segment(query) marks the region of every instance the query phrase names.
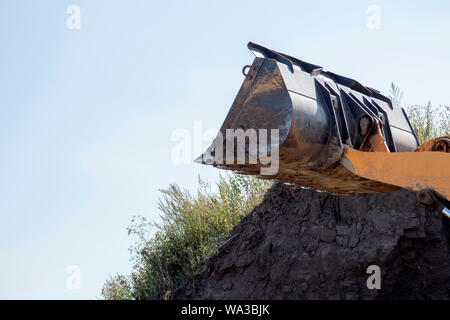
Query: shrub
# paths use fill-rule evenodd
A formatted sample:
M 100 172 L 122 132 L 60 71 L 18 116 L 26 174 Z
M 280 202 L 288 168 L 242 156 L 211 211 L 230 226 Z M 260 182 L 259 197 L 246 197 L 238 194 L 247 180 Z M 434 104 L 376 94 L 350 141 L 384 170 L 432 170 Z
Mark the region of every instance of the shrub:
M 159 294 L 162 298 L 178 283 L 201 272 L 204 268 L 208 259 L 217 251 L 225 237 L 236 224 L 260 202 L 270 183 L 253 177 L 235 174 L 229 174 L 220 177 L 217 187 L 217 191 L 212 192 L 209 183 L 199 178 L 199 189 L 195 195 L 173 184 L 164 190 L 160 190 L 162 197 L 158 203 L 158 207 L 161 212 L 161 224 L 149 223 L 144 217 L 134 217 L 131 225 L 128 229 L 128 234 L 136 236 L 136 243 L 130 248 L 133 264 L 133 273 L 128 277 L 119 275 L 109 280 L 105 285 L 102 291 L 102 296 L 106 299 L 147 299 Z M 152 230 L 157 230 L 150 238 Z
M 109 300 L 128 300 L 132 299 L 130 281 L 128 277 L 121 275 L 116 275 L 115 277 L 111 277 L 105 284 L 102 289 L 101 295 L 106 298 Z
M 435 107 L 429 101 L 425 106 L 417 105 L 410 105 L 405 108 L 413 128 L 418 138 L 420 144 L 432 139 L 443 136 L 450 135 L 450 106 L 443 106 Z
M 411 124 L 415 132 L 420 144 L 432 139 L 443 136 L 450 135 L 450 106 L 433 106 L 429 101 L 425 106 L 421 105 L 406 105 L 404 108 L 407 114 Z M 401 99 L 402 101 L 403 94 L 397 86 L 393 83 L 391 83 L 391 88 L 389 97 L 391 98 L 393 104 L 397 106 L 402 106 Z

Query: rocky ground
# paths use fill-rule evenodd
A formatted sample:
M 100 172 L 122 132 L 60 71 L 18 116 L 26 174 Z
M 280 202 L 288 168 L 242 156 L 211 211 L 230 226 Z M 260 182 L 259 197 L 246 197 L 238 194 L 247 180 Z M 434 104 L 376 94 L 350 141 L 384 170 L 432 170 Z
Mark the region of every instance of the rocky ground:
M 277 183 L 268 191 L 263 202 L 258 206 L 234 228 L 219 251 L 210 261 L 205 272 L 179 286 L 171 295 L 173 299 L 450 299 L 450 259 L 449 255 L 450 221 L 441 214 L 417 202 L 414 195 L 406 190 L 385 194 L 368 194 L 352 196 L 338 196 Z M 381 289 L 368 290 L 367 279 L 372 275 L 367 273 L 367 268 L 372 265 L 380 266 L 381 274 Z

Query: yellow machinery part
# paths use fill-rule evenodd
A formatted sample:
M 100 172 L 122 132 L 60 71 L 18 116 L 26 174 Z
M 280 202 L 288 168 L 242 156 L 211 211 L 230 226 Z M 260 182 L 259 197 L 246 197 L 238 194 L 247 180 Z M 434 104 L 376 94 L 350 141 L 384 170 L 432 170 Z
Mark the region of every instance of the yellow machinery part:
M 430 189 L 446 199 L 450 201 L 450 153 L 442 152 L 380 152 L 364 152 L 355 150 L 346 146 L 343 156 L 340 161 L 348 170 L 355 174 L 364 178 L 416 191 L 424 189 Z

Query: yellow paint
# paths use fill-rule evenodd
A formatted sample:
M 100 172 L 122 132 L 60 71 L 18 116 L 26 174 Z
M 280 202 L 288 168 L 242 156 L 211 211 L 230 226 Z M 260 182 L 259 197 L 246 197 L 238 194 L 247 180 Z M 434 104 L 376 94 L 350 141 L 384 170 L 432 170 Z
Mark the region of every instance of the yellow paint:
M 416 191 L 422 188 L 430 188 L 450 201 L 450 153 L 438 152 L 362 152 L 346 147 L 341 162 L 348 170 L 362 177 L 373 180 L 398 186 Z

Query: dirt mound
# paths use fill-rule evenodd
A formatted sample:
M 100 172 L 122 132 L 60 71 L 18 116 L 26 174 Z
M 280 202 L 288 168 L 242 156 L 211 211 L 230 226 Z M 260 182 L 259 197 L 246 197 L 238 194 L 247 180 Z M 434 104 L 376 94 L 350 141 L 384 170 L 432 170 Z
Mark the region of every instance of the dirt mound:
M 450 299 L 450 260 L 449 255 L 450 221 L 441 214 L 418 203 L 411 192 L 402 191 L 386 194 L 370 194 L 351 196 L 338 196 L 277 183 L 270 189 L 261 203 L 232 230 L 227 241 L 209 262 L 206 271 L 194 279 L 187 281 L 171 294 L 173 299 Z M 366 272 L 370 265 L 378 266 L 381 273 L 381 289 L 368 289 L 366 280 L 374 274 Z

